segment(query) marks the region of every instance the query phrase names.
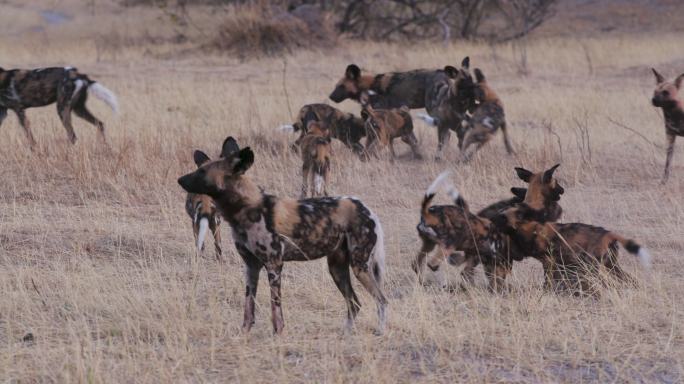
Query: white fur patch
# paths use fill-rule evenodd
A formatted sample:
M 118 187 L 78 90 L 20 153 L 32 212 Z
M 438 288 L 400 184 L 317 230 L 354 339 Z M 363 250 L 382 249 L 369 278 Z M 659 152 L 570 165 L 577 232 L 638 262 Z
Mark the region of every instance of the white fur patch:
M 204 241 L 208 228 L 209 223 L 208 218 L 204 217 L 200 219 L 199 224 L 199 229 L 197 241 L 197 248 L 198 252 L 201 252 Z
M 373 96 L 378 94 L 376 92 L 372 90 L 368 90 L 367 93 L 368 95 Z
M 82 88 L 85 84 L 84 80 L 79 79 L 74 82 L 75 85 L 75 89 L 73 93 L 71 98 L 72 100 L 76 98 Z
M 483 125 L 487 127 L 488 128 L 492 129 L 493 127 L 492 121 L 491 117 L 485 117 L 483 120 Z
M 449 176 L 451 172 L 449 171 L 445 171 L 441 173 L 437 177 L 432 183 L 429 187 L 426 192 L 426 196 L 435 194 L 438 188 L 446 181 Z
M 638 253 L 637 252 L 637 257 L 642 267 L 647 270 L 651 268 L 652 260 L 651 256 L 647 249 L 643 247 L 640 247 Z
M 89 93 L 107 104 L 112 110 L 117 115 L 119 110 L 118 101 L 116 95 L 111 91 L 97 82 L 96 82 L 89 85 L 87 89 Z
M 324 179 L 322 175 L 317 174 L 315 175 L 314 176 L 314 186 L 316 194 L 318 195 L 322 194 L 323 191 Z
M 427 124 L 432 125 L 436 125 L 435 120 L 436 122 L 435 118 L 434 118 L 429 115 L 425 113 L 417 113 L 416 116 L 426 122 Z
M 295 127 L 291 124 L 284 124 L 286 125 L 281 125 L 276 129 L 282 132 L 290 133 L 295 131 L 294 128 Z
M 384 233 L 379 219 L 377 215 L 371 210 L 366 205 L 366 209 L 370 212 L 369 213 L 370 218 L 374 221 L 375 225 L 376 242 L 372 252 L 372 258 L 369 262 L 369 264 L 374 261 L 378 267 L 381 280 L 385 273 L 385 258 L 384 237 Z

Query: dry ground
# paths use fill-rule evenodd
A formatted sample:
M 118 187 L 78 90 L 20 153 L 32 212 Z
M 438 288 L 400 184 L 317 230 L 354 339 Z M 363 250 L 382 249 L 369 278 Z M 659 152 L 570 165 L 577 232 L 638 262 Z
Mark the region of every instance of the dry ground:
M 335 52 L 304 52 L 288 57 L 284 92 L 282 59 L 242 63 L 220 56 L 182 54 L 173 59 L 156 55 L 160 44 L 98 51 L 96 40 L 126 29 L 107 18 L 78 37 L 65 25 L 30 32 L 26 6 L 0 4 L 1 17 L 22 26 L 17 34 L 0 38 L 0 63 L 4 68 L 73 65 L 118 93 L 123 111 L 117 120 L 95 99 L 88 104 L 106 122 L 113 149 L 109 152 L 98 143 L 94 127 L 76 119 L 77 146 L 69 146 L 53 106 L 28 111 L 40 149 L 31 154 L 15 117 L 11 115 L 0 128 L 0 375 L 2 382 L 413 382 L 681 382 L 684 371 L 684 291 L 682 254 L 684 250 L 684 149 L 677 147 L 670 184 L 658 186 L 664 160 L 662 115 L 648 104 L 654 80 L 647 67 L 654 65 L 669 76 L 683 72 L 682 33 L 582 38 L 534 38 L 527 47 L 529 76 L 519 75 L 520 47 L 459 44 L 404 47 L 349 42 Z M 322 261 L 286 265 L 283 287 L 286 330 L 282 337 L 272 337 L 265 279 L 257 296 L 257 324 L 250 335 L 240 334 L 244 288 L 241 266 L 226 226 L 222 227 L 227 264 L 214 262 L 211 253 L 193 259 L 192 232 L 176 177 L 192 169 L 191 150 L 200 148 L 215 156 L 225 135 L 233 135 L 256 150 L 256 163 L 249 173 L 270 193 L 290 197 L 299 193 L 299 159 L 285 149 L 293 138 L 272 129 L 289 121 L 302 103 L 323 102 L 346 65 L 353 61 L 370 70 L 385 71 L 455 64 L 470 54 L 473 65 L 482 68 L 505 103 L 516 157 L 506 157 L 499 135 L 468 166 L 454 166 L 457 153 L 453 140 L 446 162 L 401 160 L 361 163 L 337 144 L 332 188 L 335 194 L 358 196 L 380 215 L 386 234 L 390 311 L 389 330 L 383 337 L 372 336 L 375 317 L 371 297 L 361 292 L 363 308 L 354 334 L 343 335 L 344 303 Z M 564 220 L 602 225 L 639 240 L 653 252 L 654 269 L 645 274 L 624 251 L 620 261 L 644 283 L 640 289 L 606 289 L 599 298 L 572 298 L 542 291 L 540 266 L 534 261 L 515 264 L 511 293 L 497 295 L 486 292 L 481 271 L 475 291 L 453 293 L 419 286 L 408 264 L 419 247 L 415 227 L 421 195 L 434 176 L 446 168 L 453 170 L 458 188 L 475 208 L 508 196 L 508 188 L 519 185 L 512 168 L 517 165 L 536 169 L 562 162 L 558 175 L 566 188 Z M 436 131 L 416 122 L 421 148 L 429 158 L 436 149 Z M 449 268 L 448 278 L 457 283 L 459 270 Z M 346 101 L 341 108 L 358 113 L 358 106 Z M 634 131 L 609 122 L 610 117 Z M 21 341 L 30 332 L 34 341 Z

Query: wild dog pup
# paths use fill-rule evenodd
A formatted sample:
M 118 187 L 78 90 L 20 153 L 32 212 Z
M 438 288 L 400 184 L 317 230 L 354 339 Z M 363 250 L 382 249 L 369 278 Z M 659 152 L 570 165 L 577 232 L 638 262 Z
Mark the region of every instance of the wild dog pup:
M 221 237 L 219 228 L 221 219 L 216 205 L 210 196 L 203 194 L 188 193 L 185 206 L 188 214 L 192 220 L 194 237 L 196 242 L 197 251 L 201 253 L 204 249 L 204 240 L 208 229 L 210 229 L 214 237 L 215 253 L 217 261 L 222 261 Z M 211 159 L 202 151 L 197 150 L 193 154 L 194 161 L 198 168 Z
M 669 178 L 671 162 L 673 155 L 676 136 L 684 136 L 684 107 L 681 100 L 678 97 L 678 93 L 684 80 L 684 74 L 679 75 L 673 82 L 666 81 L 664 77 L 654 69 L 652 70 L 656 78 L 656 87 L 652 100 L 652 104 L 656 107 L 662 108 L 664 114 L 665 126 L 667 141 L 667 151 L 665 168 L 662 183 L 665 183 Z
M 218 160 L 205 163 L 196 171 L 181 177 L 178 182 L 187 192 L 205 194 L 213 198 L 222 214 L 231 226 L 235 245 L 246 266 L 246 294 L 243 329 L 248 332 L 254 323 L 255 298 L 259 274 L 262 268 L 266 267 L 271 293 L 271 308 L 274 333 L 281 333 L 284 325 L 281 303 L 281 282 L 283 263 L 287 261 L 304 261 L 327 257 L 329 270 L 336 284 L 346 301 L 348 311 L 347 326 L 352 326 L 360 305 L 351 284 L 349 268 L 375 299 L 377 306 L 380 332 L 384 329 L 387 301 L 383 292 L 382 283 L 385 266 L 384 259 L 384 240 L 382 228 L 378 217 L 358 199 L 348 197 L 295 200 L 266 194 L 245 174 L 254 162 L 254 154 L 249 147 L 240 149 L 233 138 L 229 136 L 224 143 L 224 147 L 231 146 L 230 154 Z
M 24 130 L 31 148 L 35 147 L 36 143 L 24 110 L 28 108 L 45 106 L 57 102 L 57 110 L 72 145 L 77 139 L 71 123 L 71 112 L 82 118 L 97 127 L 103 140 L 106 140 L 103 123 L 93 115 L 86 107 L 86 101 L 88 93 L 103 101 L 116 113 L 118 109 L 116 96 L 109 90 L 72 67 L 55 67 L 30 70 L 17 69 L 7 70 L 0 68 L 0 125 L 7 115 L 7 109 L 14 110 Z
M 414 158 L 418 159 L 422 158 L 418 146 L 418 142 L 413 132 L 413 122 L 411 116 L 407 107 L 388 109 L 374 109 L 364 98 L 362 101 L 363 109 L 361 115 L 365 119 L 366 137 L 366 151 L 362 159 L 368 159 L 371 155 L 377 157 L 378 150 L 382 147 L 389 146 L 392 162 L 397 157 L 393 145 L 393 139 L 400 138 L 404 142 L 409 145 L 413 154 Z
M 619 281 L 626 282 L 633 282 L 632 278 L 620 268 L 617 258 L 618 244 L 623 246 L 629 252 L 636 255 L 644 267 L 650 264 L 650 256 L 647 250 L 636 243 L 603 228 L 581 223 L 554 223 L 549 220 L 548 213 L 543 210 L 544 197 L 541 191 L 546 188 L 545 184 L 553 183 L 547 175 L 558 167 L 556 166 L 542 174 L 534 174 L 530 176 L 529 188 L 523 203 L 508 209 L 493 218 L 498 228 L 510 236 L 511 240 L 521 251 L 542 261 L 544 268 L 547 282 L 553 289 L 568 289 L 583 292 L 589 291 L 591 283 L 589 277 L 596 276 L 602 267 Z
M 302 172 L 303 178 L 301 198 L 306 198 L 310 184 L 312 197 L 328 196 L 327 187 L 329 177 L 331 157 L 331 140 L 327 131 L 321 127 L 321 123 L 314 121 L 309 121 L 308 125 L 307 134 L 300 138 L 299 143 L 303 163 Z
M 464 120 L 465 135 L 463 140 L 462 151 L 462 158 L 467 161 L 471 158 L 473 154 L 483 146 L 491 139 L 498 129 L 501 129 L 506 150 L 509 155 L 514 153 L 508 137 L 507 128 L 504 111 L 503 104 L 496 93 L 491 89 L 484 75 L 480 69 L 475 69 L 476 84 L 474 92 L 475 99 L 478 104 L 472 116 Z M 475 149 L 470 151 L 469 150 L 470 145 L 475 145 Z
M 438 176 L 425 193 L 421 207 L 421 219 L 417 227 L 418 232 L 423 244 L 413 264 L 414 270 L 420 275 L 420 269 L 424 262 L 426 256 L 438 246 L 438 250 L 427 264 L 433 271 L 437 270 L 445 258 L 451 259 L 449 263 L 460 264 L 464 262 L 462 254 L 472 255 L 483 263 L 490 289 L 494 291 L 503 288 L 504 280 L 510 269 L 510 260 L 505 256 L 505 238 L 488 219 L 472 214 L 466 202 L 447 180 L 449 172 L 444 172 Z M 452 198 L 454 205 L 447 205 L 431 206 L 431 202 L 442 184 L 447 184 L 448 195 Z
M 347 113 L 326 104 L 308 104 L 301 108 L 294 124 L 280 126 L 279 129 L 283 131 L 301 132 L 299 137 L 294 144 L 299 147 L 301 139 L 307 134 L 307 128 L 310 121 L 320 122 L 324 126 L 329 137 L 336 138 L 358 155 L 362 153 L 364 148 L 360 141 L 366 134 L 364 120 L 350 113 Z

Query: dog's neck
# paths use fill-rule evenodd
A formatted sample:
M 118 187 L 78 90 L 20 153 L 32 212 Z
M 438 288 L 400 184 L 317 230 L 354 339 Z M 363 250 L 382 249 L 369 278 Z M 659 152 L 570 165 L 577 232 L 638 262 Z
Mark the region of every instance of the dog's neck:
M 232 224 L 238 220 L 241 213 L 245 211 L 260 207 L 263 203 L 264 197 L 263 193 L 251 179 L 243 175 L 238 181 L 233 184 L 230 190 L 222 192 L 214 198 L 224 218 Z

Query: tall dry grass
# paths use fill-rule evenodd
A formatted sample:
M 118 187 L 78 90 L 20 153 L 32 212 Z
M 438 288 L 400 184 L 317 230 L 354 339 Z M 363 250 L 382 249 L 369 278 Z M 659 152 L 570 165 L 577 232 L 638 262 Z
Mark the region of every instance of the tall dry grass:
M 30 152 L 14 115 L 0 127 L 0 292 L 0 380 L 34 382 L 540 382 L 681 382 L 684 354 L 682 278 L 684 157 L 677 150 L 670 184 L 658 186 L 664 160 L 664 141 L 662 116 L 648 104 L 653 82 L 647 66 L 654 65 L 670 76 L 682 71 L 681 34 L 616 38 L 531 40 L 527 49 L 530 76 L 518 76 L 519 55 L 512 45 L 492 47 L 478 44 L 430 45 L 408 47 L 353 43 L 327 53 L 304 52 L 288 57 L 285 98 L 281 59 L 266 59 L 242 64 L 224 57 L 187 57 L 167 61 L 148 56 L 136 47 L 96 60 L 96 47 L 91 40 L 73 41 L 30 36 L 0 40 L 0 61 L 5 68 L 73 64 L 119 94 L 123 113 L 117 120 L 95 99 L 88 106 L 105 121 L 113 150 L 101 148 L 94 128 L 75 118 L 78 145 L 70 147 L 53 107 L 28 110 L 40 148 Z M 215 157 L 222 139 L 229 134 L 254 148 L 258 159 L 249 173 L 267 191 L 285 197 L 299 194 L 299 159 L 286 149 L 293 139 L 272 129 L 290 120 L 303 103 L 323 102 L 349 61 L 376 72 L 459 63 L 468 54 L 474 65 L 483 69 L 504 103 L 517 156 L 508 157 L 498 136 L 467 165 L 455 166 L 457 152 L 453 141 L 445 162 L 411 160 L 360 162 L 336 143 L 332 187 L 335 194 L 358 196 L 380 215 L 386 235 L 390 308 L 388 331 L 383 337 L 372 336 L 375 317 L 371 298 L 359 289 L 363 307 L 354 333 L 343 335 L 344 303 L 322 261 L 286 264 L 283 282 L 285 335 L 271 336 L 268 290 L 263 278 L 257 299 L 257 324 L 250 335 L 240 334 L 244 288 L 241 265 L 224 224 L 225 265 L 216 263 L 211 254 L 195 258 L 190 223 L 183 209 L 184 196 L 175 179 L 192 168 L 191 150 L 199 147 Z M 558 177 L 567 189 L 562 201 L 565 222 L 578 221 L 604 226 L 634 238 L 650 248 L 656 265 L 645 274 L 625 251 L 619 261 L 643 283 L 639 289 L 605 289 L 598 298 L 577 298 L 543 292 L 541 268 L 533 261 L 515 264 L 510 293 L 499 295 L 487 293 L 481 271 L 476 290 L 453 293 L 418 285 L 409 264 L 419 246 L 415 228 L 420 198 L 431 179 L 445 168 L 453 169 L 455 184 L 475 209 L 508 195 L 509 187 L 521 184 L 513 174 L 514 165 L 537 169 L 561 161 Z M 430 156 L 436 150 L 436 131 L 416 122 L 422 152 Z M 457 283 L 459 270 L 448 268 L 447 279 Z M 340 108 L 357 113 L 359 106 L 347 101 Z M 608 118 L 621 122 L 639 135 L 610 123 Z M 400 143 L 399 153 L 409 153 Z

